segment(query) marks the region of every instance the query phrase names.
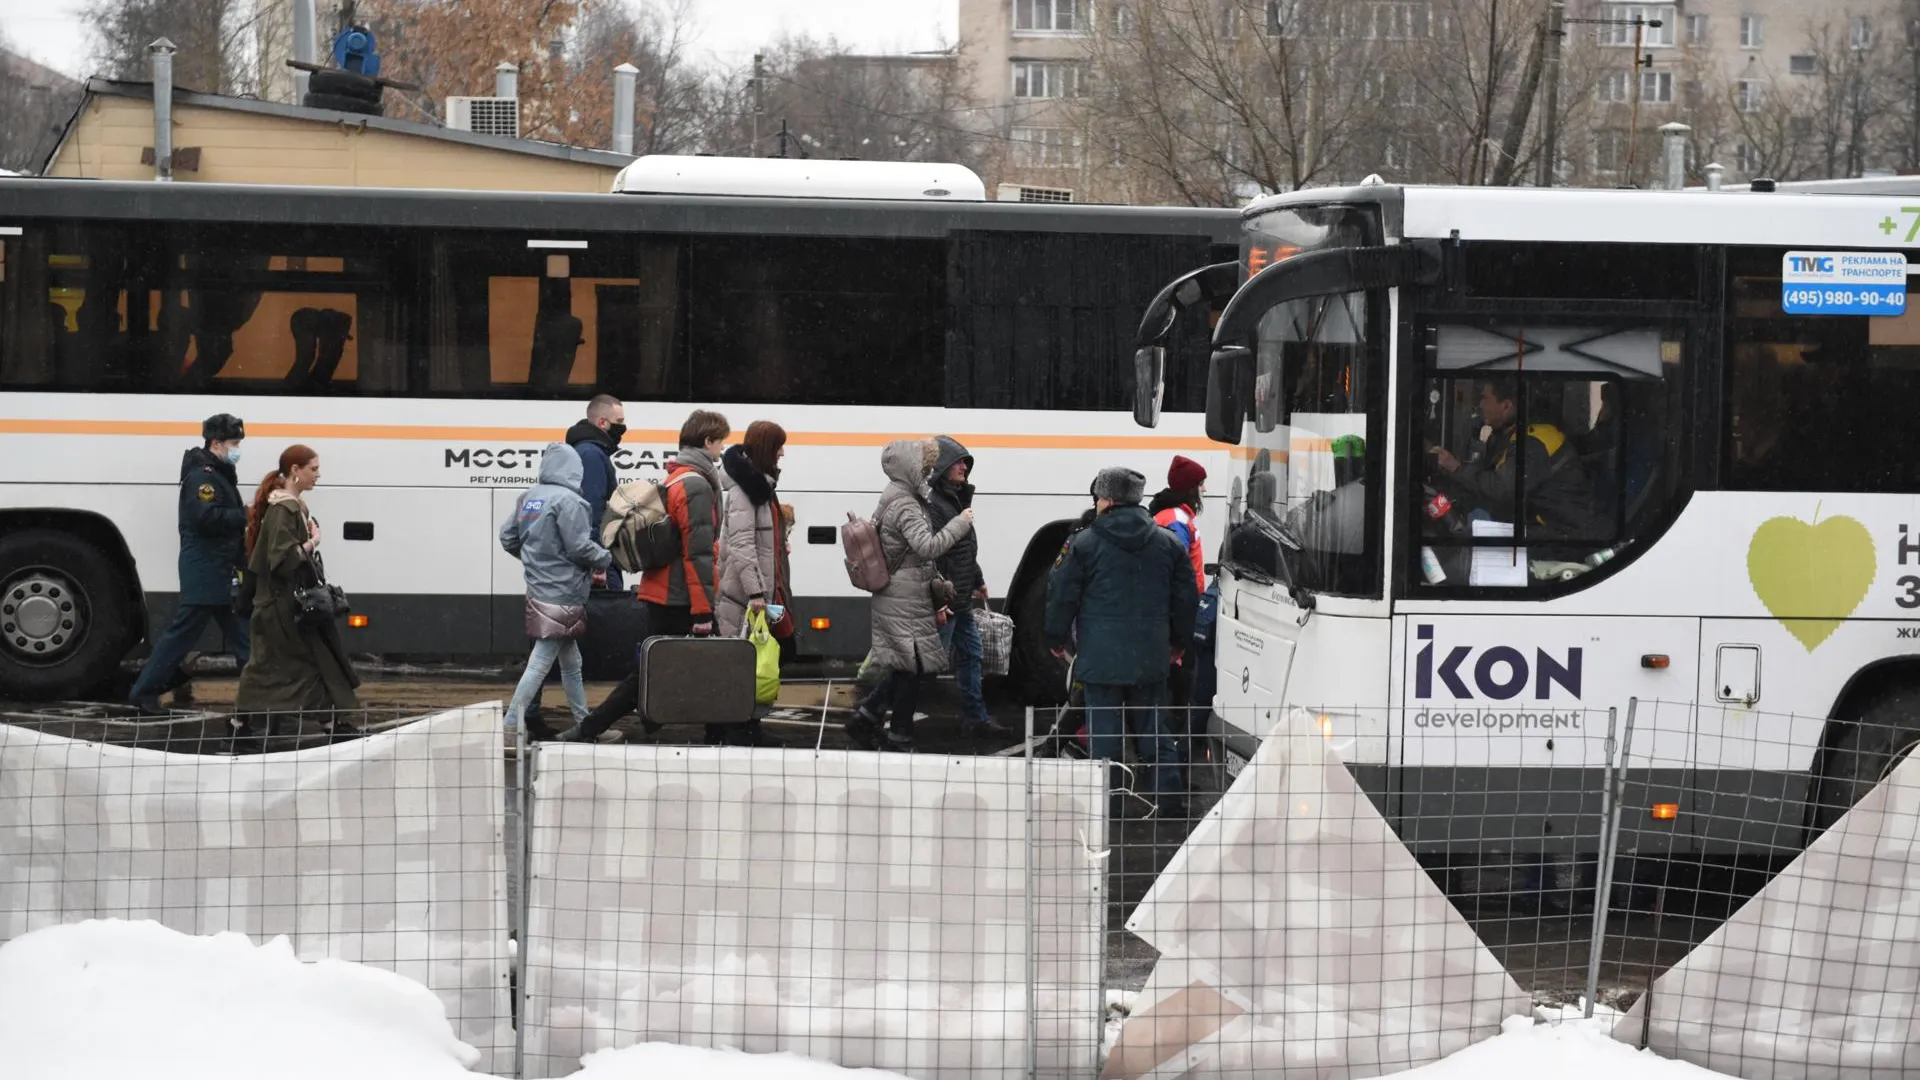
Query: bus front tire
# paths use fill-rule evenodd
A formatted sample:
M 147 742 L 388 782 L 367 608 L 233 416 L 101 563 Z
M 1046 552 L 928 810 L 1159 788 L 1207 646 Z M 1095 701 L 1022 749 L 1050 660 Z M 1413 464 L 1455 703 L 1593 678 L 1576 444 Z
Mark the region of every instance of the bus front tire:
M 1830 733 L 1822 753 L 1821 767 L 1811 792 L 1808 820 L 1813 836 L 1825 831 L 1888 775 L 1920 742 L 1920 685 L 1896 685 L 1874 695 L 1847 718 L 1830 721 Z
M 1026 587 L 1013 606 L 1015 625 L 1014 651 L 1011 675 L 1021 702 L 1037 706 L 1056 706 L 1067 700 L 1067 663 L 1052 656 L 1045 643 L 1045 625 L 1047 586 L 1044 577 Z
M 46 700 L 83 697 L 112 682 L 128 640 L 128 624 L 132 616 L 124 572 L 96 546 L 72 534 L 46 529 L 23 529 L 0 538 L 0 697 Z

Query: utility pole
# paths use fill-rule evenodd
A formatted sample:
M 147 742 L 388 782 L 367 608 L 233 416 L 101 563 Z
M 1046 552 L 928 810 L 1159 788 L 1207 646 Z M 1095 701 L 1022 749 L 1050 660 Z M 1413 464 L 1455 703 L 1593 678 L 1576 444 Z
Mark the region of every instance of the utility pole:
M 1543 126 L 1544 133 L 1542 155 L 1538 170 L 1537 185 L 1541 187 L 1553 187 L 1556 174 L 1562 44 L 1564 37 L 1564 0 L 1554 0 L 1549 4 L 1545 34 L 1547 97 Z
M 778 135 L 779 145 L 779 157 L 783 159 L 789 155 L 787 154 L 789 138 L 788 123 L 786 119 L 782 118 Z
M 757 156 L 760 133 L 760 121 L 764 108 L 763 90 L 764 82 L 764 54 L 756 53 L 753 58 L 753 74 L 752 83 L 753 97 L 752 120 L 752 140 L 749 156 Z
M 1642 93 L 1642 67 L 1651 67 L 1651 57 L 1646 57 L 1643 66 L 1644 30 L 1649 23 L 1636 18 L 1634 22 L 1634 60 L 1632 72 L 1632 101 L 1630 112 L 1627 175 L 1628 182 L 1633 184 L 1637 157 L 1638 135 L 1638 116 Z M 1659 20 L 1653 20 L 1650 24 L 1657 27 L 1661 25 Z
M 1499 0 L 1490 0 L 1489 20 L 1488 63 L 1484 78 L 1485 85 L 1479 120 L 1479 137 L 1476 142 L 1474 183 L 1484 186 L 1487 182 L 1490 164 L 1487 160 L 1488 143 L 1492 138 L 1491 126 L 1494 96 L 1497 83 L 1496 68 L 1498 64 L 1498 18 Z
M 1558 96 L 1561 66 L 1561 45 L 1566 25 L 1589 25 L 1606 27 L 1629 26 L 1634 28 L 1634 59 L 1632 73 L 1632 105 L 1629 136 L 1628 172 L 1631 177 L 1637 153 L 1637 122 L 1641 92 L 1642 67 L 1652 67 L 1652 57 L 1644 57 L 1644 29 L 1662 28 L 1663 20 L 1637 17 L 1630 19 L 1568 19 L 1564 17 L 1564 0 L 1553 0 L 1549 7 L 1548 108 L 1542 158 L 1539 169 L 1539 184 L 1543 187 L 1553 186 L 1556 160 L 1558 125 Z

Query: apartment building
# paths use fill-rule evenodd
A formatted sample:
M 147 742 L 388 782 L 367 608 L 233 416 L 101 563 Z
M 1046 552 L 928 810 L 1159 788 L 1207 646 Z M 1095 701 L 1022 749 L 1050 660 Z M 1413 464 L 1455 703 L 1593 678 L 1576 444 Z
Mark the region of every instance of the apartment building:
M 1028 198 L 1064 198 L 1069 191 L 1084 199 L 1095 156 L 1089 153 L 1089 129 L 1079 101 L 1089 88 L 1084 61 L 1096 14 L 1123 19 L 1126 7 L 1116 4 L 1095 6 L 1095 0 L 959 0 L 958 36 L 968 64 L 969 96 L 981 109 L 984 122 L 977 126 L 1003 142 L 988 180 L 1031 187 Z
M 1884 102 L 1889 61 L 1913 66 L 1905 20 L 1914 0 L 1671 0 L 1666 3 L 1566 0 L 1561 83 L 1560 181 L 1607 186 L 1651 181 L 1657 170 L 1659 126 L 1674 120 L 1689 124 L 1692 168 L 1717 160 L 1734 179 L 1760 174 L 1815 176 L 1829 162 L 1836 171 L 1871 171 L 1893 167 L 1886 139 L 1835 158 L 1826 132 L 1836 120 L 1836 81 L 1878 84 Z M 1102 142 L 1087 99 L 1107 75 L 1086 63 L 1093 34 L 1129 34 L 1133 13 L 1163 2 L 1193 9 L 1204 0 L 958 0 L 960 43 L 971 81 L 970 96 L 1003 150 L 988 180 L 1072 192 L 1075 199 L 1129 199 L 1122 155 Z M 1312 0 L 1222 0 L 1222 34 L 1345 34 L 1374 41 L 1422 37 L 1443 53 L 1484 53 L 1486 0 L 1357 0 L 1333 5 Z M 1409 109 L 1418 122 L 1395 129 L 1383 112 L 1368 160 L 1341 166 L 1343 180 L 1375 170 L 1410 179 L 1446 179 L 1420 174 L 1421 155 L 1399 149 L 1416 140 L 1442 141 L 1453 133 L 1434 130 L 1433 110 Z M 1501 0 L 1499 17 L 1509 26 L 1536 26 L 1549 0 Z M 1294 30 L 1288 20 L 1317 6 L 1340 15 Z M 1377 72 L 1353 76 L 1398 83 L 1401 97 L 1413 93 L 1413 81 Z M 1544 110 L 1536 107 L 1529 122 L 1535 138 Z M 1634 68 L 1636 37 L 1642 66 Z
M 1577 15 L 1591 21 L 1570 27 L 1569 42 L 1591 43 L 1597 51 L 1593 105 L 1584 160 L 1578 138 L 1567 143 L 1562 175 L 1601 183 L 1645 181 L 1657 126 L 1674 120 L 1690 125 L 1694 169 L 1715 160 L 1737 178 L 1810 166 L 1805 150 L 1836 119 L 1831 101 L 1837 80 L 1877 81 L 1892 49 L 1907 49 L 1906 0 L 1677 0 L 1671 3 L 1586 3 Z M 1881 166 L 1881 149 L 1863 149 L 1854 164 L 1866 170 Z M 1637 31 L 1643 66 L 1635 86 L 1632 60 Z M 1630 150 L 1640 159 L 1630 170 Z

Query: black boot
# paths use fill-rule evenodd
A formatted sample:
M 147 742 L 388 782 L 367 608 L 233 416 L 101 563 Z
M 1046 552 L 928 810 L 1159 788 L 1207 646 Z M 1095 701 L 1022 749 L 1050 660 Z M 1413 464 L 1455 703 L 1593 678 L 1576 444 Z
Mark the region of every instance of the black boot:
M 879 749 L 879 720 L 857 706 L 853 715 L 846 723 L 844 728 L 847 738 L 858 748 L 871 751 Z

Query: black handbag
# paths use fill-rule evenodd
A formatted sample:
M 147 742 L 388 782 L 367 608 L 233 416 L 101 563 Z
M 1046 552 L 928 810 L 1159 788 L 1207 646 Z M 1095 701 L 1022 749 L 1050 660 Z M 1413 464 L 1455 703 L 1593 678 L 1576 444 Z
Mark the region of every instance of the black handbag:
M 310 553 L 307 557 L 313 581 L 313 585 L 294 589 L 292 595 L 296 605 L 296 622 L 303 627 L 320 628 L 347 617 L 351 610 L 350 604 L 343 590 L 325 581 L 323 567 L 317 553 Z
M 257 577 L 247 568 L 237 568 L 234 573 L 230 586 L 230 606 L 235 615 L 244 618 L 251 616 L 255 603 L 257 588 Z

